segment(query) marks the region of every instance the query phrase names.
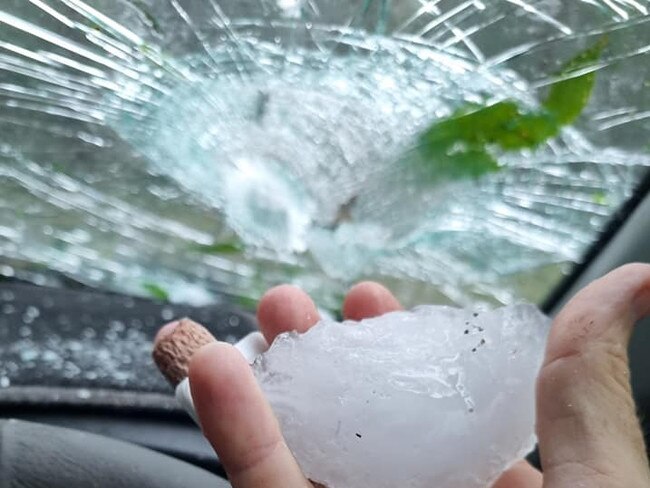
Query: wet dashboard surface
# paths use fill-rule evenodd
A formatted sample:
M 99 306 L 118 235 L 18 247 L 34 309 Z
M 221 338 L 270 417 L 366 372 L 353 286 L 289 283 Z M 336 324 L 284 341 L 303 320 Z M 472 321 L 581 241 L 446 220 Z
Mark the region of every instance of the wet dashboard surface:
M 171 389 L 156 369 L 151 358 L 152 339 L 160 326 L 174 318 L 189 317 L 205 325 L 221 340 L 234 342 L 255 327 L 254 317 L 229 305 L 214 305 L 199 307 L 172 304 L 108 293 L 86 288 L 74 290 L 43 287 L 17 282 L 6 281 L 0 283 L 0 397 L 6 401 L 41 401 L 57 388 L 57 399 L 66 403 L 109 403 L 134 401 L 128 392 L 139 392 L 141 400 L 149 395 L 153 401 L 159 395 L 169 396 Z

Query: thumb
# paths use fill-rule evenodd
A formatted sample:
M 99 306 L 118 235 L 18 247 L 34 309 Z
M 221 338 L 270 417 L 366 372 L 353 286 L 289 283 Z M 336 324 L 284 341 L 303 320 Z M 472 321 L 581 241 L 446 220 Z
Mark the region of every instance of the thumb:
M 571 488 L 579 486 L 619 488 L 638 488 L 650 486 L 650 474 L 641 430 L 637 419 L 630 385 L 627 349 L 634 323 L 650 313 L 650 265 L 634 264 L 621 267 L 589 285 L 569 302 L 555 320 L 549 336 L 545 359 L 537 382 L 537 427 L 545 488 Z

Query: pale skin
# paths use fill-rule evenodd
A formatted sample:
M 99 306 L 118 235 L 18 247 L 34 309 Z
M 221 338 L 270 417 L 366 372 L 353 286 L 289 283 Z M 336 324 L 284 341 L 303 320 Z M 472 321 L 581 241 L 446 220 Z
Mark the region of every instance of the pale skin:
M 650 470 L 630 388 L 627 347 L 635 322 L 650 314 L 650 264 L 633 264 L 622 267 L 589 285 L 574 297 L 554 320 L 537 384 L 536 426 L 544 475 L 522 460 L 495 482 L 494 488 L 650 488 Z M 191 391 L 204 434 L 212 445 L 224 466 L 234 488 L 313 488 L 313 484 L 303 475 L 282 437 L 277 421 L 256 382 L 247 363 L 238 351 L 228 344 L 218 342 L 203 347 L 192 359 L 190 367 Z M 261 329 L 268 341 L 286 330 L 306 331 L 318 321 L 319 315 L 310 297 L 296 287 L 281 286 L 269 290 L 259 304 L 258 317 Z M 344 317 L 357 320 L 401 309 L 400 304 L 390 292 L 379 284 L 366 282 L 350 289 L 343 306 Z

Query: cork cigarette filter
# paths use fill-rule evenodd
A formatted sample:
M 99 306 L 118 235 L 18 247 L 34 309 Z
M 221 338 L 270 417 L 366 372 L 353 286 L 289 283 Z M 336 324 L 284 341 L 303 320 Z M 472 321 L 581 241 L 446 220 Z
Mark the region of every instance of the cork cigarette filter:
M 155 364 L 171 385 L 175 386 L 188 376 L 189 363 L 194 353 L 198 351 L 202 346 L 216 341 L 215 337 L 203 326 L 189 319 L 185 318 L 180 320 L 171 332 L 156 342 L 152 354 Z

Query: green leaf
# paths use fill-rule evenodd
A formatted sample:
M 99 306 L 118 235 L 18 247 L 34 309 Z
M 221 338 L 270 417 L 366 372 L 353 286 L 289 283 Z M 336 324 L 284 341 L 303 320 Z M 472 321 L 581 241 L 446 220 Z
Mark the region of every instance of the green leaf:
M 460 142 L 466 144 L 475 150 L 488 145 L 494 145 L 506 150 L 535 147 L 549 138 L 557 134 L 559 127 L 553 116 L 545 113 L 522 113 L 514 101 L 507 100 L 485 107 L 472 106 L 461 110 L 454 115 L 435 124 L 422 135 L 421 139 L 429 150 L 437 150 L 441 148 L 448 148 Z
M 477 178 L 489 172 L 499 171 L 501 167 L 489 150 L 496 148 L 505 151 L 535 148 L 558 134 L 562 126 L 572 123 L 582 112 L 590 99 L 595 81 L 595 71 L 561 81 L 552 85 L 540 111 L 524 111 L 513 100 L 505 100 L 489 106 L 469 105 L 458 110 L 451 116 L 435 122 L 420 135 L 416 151 L 418 157 L 406 157 L 424 165 L 435 179 Z M 602 37 L 595 45 L 580 53 L 566 63 L 558 75 L 569 76 L 592 65 L 599 60 L 608 38 Z
M 237 240 L 233 240 L 231 241 L 217 242 L 208 245 L 198 244 L 193 245 L 191 249 L 205 254 L 228 255 L 240 254 L 245 250 L 243 243 Z
M 609 200 L 607 194 L 603 191 L 598 191 L 592 195 L 592 198 L 593 202 L 599 205 L 603 205 L 604 206 L 609 204 L 608 202 Z
M 420 136 L 418 151 L 419 158 L 435 172 L 436 176 L 454 179 L 468 177 L 477 178 L 487 173 L 501 170 L 499 164 L 489 152 L 489 146 L 495 146 L 505 150 L 510 150 L 536 146 L 557 133 L 560 129 L 554 119 L 546 114 L 522 114 L 514 101 L 503 101 L 487 107 L 470 106 L 460 110 L 450 117 L 433 125 Z
M 169 295 L 167 291 L 159 285 L 151 282 L 146 282 L 142 284 L 143 288 L 154 298 L 161 301 L 169 301 Z
M 486 107 L 472 105 L 459 110 L 453 115 L 436 123 L 421 135 L 421 140 L 426 143 L 428 148 L 436 150 L 450 147 L 459 142 L 463 142 L 469 145 L 482 145 L 494 142 L 499 132 L 503 130 L 503 126 L 519 114 L 517 105 L 509 100 Z
M 521 114 L 511 120 L 504 125 L 505 131 L 499 134 L 499 139 L 494 143 L 504 150 L 532 149 L 540 145 L 558 134 L 560 130 L 560 125 L 555 117 L 551 114 L 544 112 L 537 113 Z
M 251 311 L 255 311 L 257 307 L 258 300 L 250 297 L 244 296 L 238 296 L 233 299 L 234 303 L 244 310 Z
M 586 107 L 591 97 L 596 77 L 596 70 L 591 72 L 569 78 L 551 85 L 547 98 L 543 103 L 544 108 L 554 115 L 561 125 L 566 125 L 575 121 Z M 608 43 L 608 38 L 604 35 L 591 47 L 580 53 L 565 64 L 557 76 L 565 77 L 595 65 L 600 58 L 604 49 Z

